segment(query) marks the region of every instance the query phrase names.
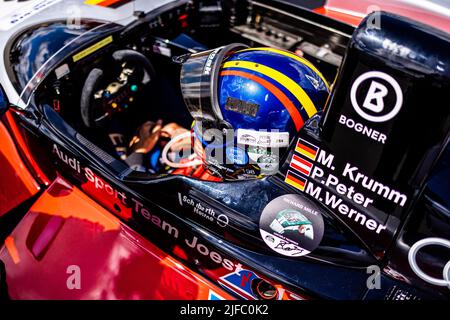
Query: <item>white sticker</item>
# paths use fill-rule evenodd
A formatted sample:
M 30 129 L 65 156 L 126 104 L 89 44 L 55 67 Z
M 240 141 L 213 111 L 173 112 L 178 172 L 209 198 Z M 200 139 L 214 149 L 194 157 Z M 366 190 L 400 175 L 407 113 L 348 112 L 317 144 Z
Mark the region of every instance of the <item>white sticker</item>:
M 62 78 L 70 73 L 70 70 L 68 64 L 65 64 L 55 69 L 55 73 L 56 77 L 58 80 Z
M 23 5 L 13 11 L 0 17 L 0 30 L 6 31 L 10 29 L 29 18 L 42 11 L 57 3 L 61 2 L 62 0 L 40 0 L 32 1 L 31 3 Z
M 285 256 L 298 257 L 307 255 L 318 247 L 323 237 L 324 231 L 324 222 L 318 206 L 299 195 L 292 194 L 279 197 L 273 200 L 266 206 L 261 215 L 259 228 L 261 236 L 266 245 L 276 252 Z
M 237 136 L 238 144 L 267 148 L 280 148 L 289 146 L 289 132 L 270 132 L 258 131 L 242 129 L 237 129 Z

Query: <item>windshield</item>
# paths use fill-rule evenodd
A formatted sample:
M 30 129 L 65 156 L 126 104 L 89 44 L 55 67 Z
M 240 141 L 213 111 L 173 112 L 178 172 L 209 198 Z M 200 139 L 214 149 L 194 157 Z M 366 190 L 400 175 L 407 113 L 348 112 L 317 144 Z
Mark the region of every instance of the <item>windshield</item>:
M 17 66 L 19 73 L 21 68 L 28 69 L 26 74 L 20 76 L 19 78 L 24 83 L 32 73 L 33 75 L 24 87 L 20 95 L 20 99 L 19 104 L 23 105 L 20 107 L 26 107 L 30 102 L 31 95 L 38 86 L 55 67 L 79 49 L 94 40 L 105 38 L 104 45 L 110 44 L 113 40 L 111 36 L 107 36 L 112 32 L 121 28 L 119 25 L 109 24 L 101 24 L 75 37 L 67 39 L 62 47 L 46 60 L 41 59 L 41 54 L 38 53 L 35 60 L 29 65 L 26 63 Z M 34 69 L 39 66 L 37 70 Z M 46 61 L 42 64 L 40 63 Z
M 42 0 L 33 0 L 26 4 L 18 5 L 14 13 L 10 10 L 0 15 L 2 22 L 0 27 L 4 30 L 11 30 L 29 25 L 12 43 L 9 54 L 11 58 L 10 67 L 12 75 L 11 80 L 20 97 L 16 104 L 24 109 L 29 104 L 31 95 L 36 88 L 59 63 L 78 50 L 95 40 L 104 40 L 100 44 L 104 47 L 113 41 L 106 37 L 114 31 L 135 21 L 138 12 L 145 14 L 153 12 L 158 8 L 177 1 L 171 0 L 137 0 L 133 1 L 125 0 L 89 0 L 67 1 L 54 0 L 50 2 Z
M 15 40 L 10 52 L 10 60 L 15 78 L 13 82 L 18 92 L 22 91 L 33 77 L 37 71 L 41 69 L 46 62 L 62 48 L 69 44 L 76 38 L 99 26 L 100 23 L 93 21 L 82 21 L 78 28 L 68 28 L 65 21 L 57 21 L 49 24 L 39 25 L 29 30 L 20 36 Z

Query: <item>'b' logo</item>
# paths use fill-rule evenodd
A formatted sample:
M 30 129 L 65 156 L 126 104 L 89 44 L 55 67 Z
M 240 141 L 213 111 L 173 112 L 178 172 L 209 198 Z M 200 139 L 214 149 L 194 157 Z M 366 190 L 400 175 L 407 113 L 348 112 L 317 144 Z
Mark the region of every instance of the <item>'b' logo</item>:
M 390 120 L 396 116 L 402 107 L 403 101 L 403 93 L 397 81 L 391 76 L 381 72 L 376 71 L 372 71 L 363 74 L 357 78 L 352 87 L 351 92 L 351 102 L 356 112 L 364 119 L 374 122 L 384 122 Z

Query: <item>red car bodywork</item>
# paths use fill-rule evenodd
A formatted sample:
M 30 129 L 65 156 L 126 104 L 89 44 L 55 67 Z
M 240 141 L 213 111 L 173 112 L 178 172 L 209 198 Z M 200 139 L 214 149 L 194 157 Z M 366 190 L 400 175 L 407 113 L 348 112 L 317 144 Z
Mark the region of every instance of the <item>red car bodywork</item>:
M 44 193 L 42 193 L 10 236 L 6 238 L 4 245 L 0 252 L 0 257 L 7 269 L 7 281 L 9 294 L 12 299 L 201 299 L 219 298 L 234 299 L 219 287 L 184 266 L 166 254 L 127 226 L 81 191 L 77 189 L 61 178 L 57 178 Z M 25 201 L 37 195 L 40 190 L 40 185 L 30 172 L 16 146 L 22 137 L 10 114 L 1 119 L 15 134 L 11 135 L 4 124 L 0 121 L 0 165 L 2 169 L 2 177 L 0 181 L 0 216 L 4 215 Z M 70 266 L 79 266 L 81 289 L 69 289 L 67 282 L 70 277 Z M 41 183 L 46 179 L 40 171 Z
M 184 266 L 160 250 L 137 233 L 125 225 L 81 191 L 73 187 L 61 178 L 57 178 L 32 207 L 11 235 L 6 239 L 4 248 L 0 251 L 0 259 L 6 264 L 9 294 L 12 299 L 148 299 L 205 300 L 213 296 L 225 299 L 233 299 L 226 292 Z M 79 284 L 74 280 L 73 276 L 79 276 Z
M 84 183 L 80 190 L 61 177 L 57 177 L 36 200 L 12 233 L 6 239 L 4 245 L 0 251 L 0 259 L 5 265 L 9 296 L 13 299 L 107 299 L 190 300 L 225 299 L 229 300 L 236 299 L 221 288 L 219 279 L 213 282 L 193 271 L 161 250 L 125 224 L 110 212 L 113 212 L 125 221 L 131 216 L 131 210 L 105 181 L 93 174 L 96 180 Z M 14 193 L 18 196 L 5 198 L 1 208 L 1 214 L 8 213 L 14 207 L 38 194 L 41 188 L 46 186 L 48 179 L 34 162 L 29 164 L 27 154 L 19 153 L 11 136 L 25 144 L 13 118 L 9 112 L 2 120 L 7 124 L 13 134 L 9 134 L 6 126 L 0 123 L 0 163 L 5 170 L 0 181 L 0 193 L 9 195 Z M 277 299 L 305 299 L 277 285 L 278 292 Z M 243 287 L 248 284 L 245 280 L 256 274 L 244 267 L 240 270 Z M 81 287 L 71 287 L 72 272 L 78 272 Z M 216 272 L 221 276 L 227 276 L 231 273 L 222 267 Z M 181 260 L 187 254 L 175 248 L 174 252 Z M 30 166 L 35 176 L 39 171 L 39 179 L 35 179 L 28 169 Z M 250 296 L 243 296 L 248 299 L 255 299 Z
M 0 182 L 0 217 L 16 207 L 33 196 L 36 195 L 40 188 L 38 184 L 30 173 L 21 159 L 15 144 L 4 124 L 0 122 L 0 167 L 2 171 Z
M 439 12 L 440 7 L 434 4 L 424 1 L 419 5 L 418 1 L 374 0 L 361 0 L 357 1 L 351 0 L 328 0 L 324 6 L 314 10 L 315 12 L 357 27 L 364 17 L 368 14 L 374 11 L 385 11 L 401 15 L 426 24 L 450 33 L 450 26 L 448 23 L 448 16 L 444 16 L 443 12 Z

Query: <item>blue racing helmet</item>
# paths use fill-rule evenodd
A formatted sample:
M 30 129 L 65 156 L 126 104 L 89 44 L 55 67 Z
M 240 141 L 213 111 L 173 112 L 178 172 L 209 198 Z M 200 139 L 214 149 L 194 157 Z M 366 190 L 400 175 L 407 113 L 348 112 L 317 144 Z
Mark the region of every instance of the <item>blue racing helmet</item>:
M 309 61 L 290 52 L 271 48 L 249 48 L 241 44 L 231 45 L 191 55 L 184 58 L 181 74 L 181 86 L 184 99 L 189 110 L 195 121 L 194 128 L 194 150 L 203 159 L 206 166 L 214 173 L 224 178 L 240 178 L 255 177 L 273 174 L 278 170 L 279 160 L 283 156 L 292 140 L 303 126 L 305 122 L 323 108 L 329 95 L 329 87 L 324 77 Z

